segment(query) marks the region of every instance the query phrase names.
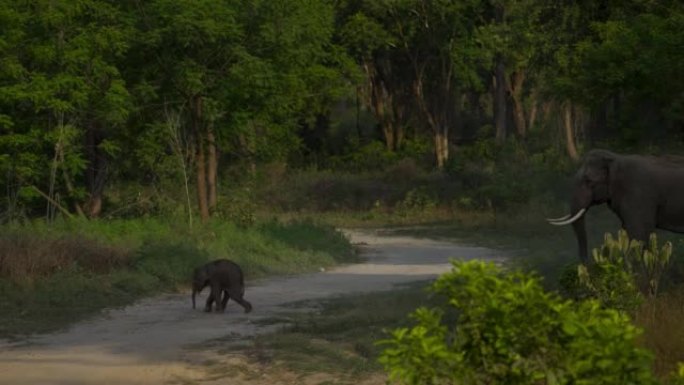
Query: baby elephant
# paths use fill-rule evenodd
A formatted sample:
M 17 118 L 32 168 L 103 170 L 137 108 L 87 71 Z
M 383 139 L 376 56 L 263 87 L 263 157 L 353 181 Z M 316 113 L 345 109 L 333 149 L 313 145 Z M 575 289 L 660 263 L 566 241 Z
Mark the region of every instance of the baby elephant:
M 234 262 L 224 259 L 220 259 L 208 263 L 195 269 L 193 275 L 193 287 L 192 296 L 193 310 L 195 307 L 195 298 L 196 294 L 201 292 L 206 286 L 210 286 L 211 292 L 206 302 L 205 312 L 211 312 L 213 302 L 216 302 L 216 311 L 224 311 L 227 303 L 230 298 L 241 305 L 248 314 L 252 309 L 252 305 L 247 301 L 243 299 L 244 291 L 244 277 L 241 268 Z M 221 301 L 221 293 L 223 293 L 223 297 Z

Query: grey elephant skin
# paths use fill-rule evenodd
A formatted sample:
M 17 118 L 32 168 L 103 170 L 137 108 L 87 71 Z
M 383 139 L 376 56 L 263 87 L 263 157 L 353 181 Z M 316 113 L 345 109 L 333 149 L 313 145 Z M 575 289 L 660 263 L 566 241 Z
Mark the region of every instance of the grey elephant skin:
M 587 237 L 584 219 L 585 213 L 591 206 L 605 204 L 617 215 L 630 238 L 646 241 L 651 233 L 657 228 L 679 233 L 684 232 L 684 158 L 671 155 L 660 156 L 626 155 L 598 149 L 587 152 L 574 180 L 570 205 L 570 214 L 562 218 L 548 219 L 551 224 L 560 225 L 572 224 L 578 242 L 580 262 L 588 263 Z
M 193 273 L 193 283 L 192 298 L 193 310 L 195 307 L 195 300 L 196 294 L 200 293 L 205 287 L 209 286 L 211 291 L 207 299 L 205 309 L 206 312 L 211 312 L 213 303 L 216 302 L 216 311 L 224 311 L 226 307 L 228 300 L 232 298 L 236 302 L 241 305 L 246 313 L 252 311 L 252 305 L 243 298 L 245 290 L 244 279 L 244 275 L 241 268 L 235 263 L 226 259 L 220 259 L 208 263 L 195 269 Z

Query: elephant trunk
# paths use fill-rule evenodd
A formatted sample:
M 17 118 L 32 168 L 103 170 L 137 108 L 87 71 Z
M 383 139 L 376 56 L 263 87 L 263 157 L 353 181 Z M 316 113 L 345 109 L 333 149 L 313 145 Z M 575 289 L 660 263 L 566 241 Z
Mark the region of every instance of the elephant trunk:
M 587 265 L 588 259 L 587 234 L 586 231 L 584 218 L 583 216 L 576 221 L 572 223 L 574 232 L 576 236 L 578 243 L 578 247 L 580 262 Z
M 195 287 L 193 287 L 192 296 L 192 304 L 194 310 L 196 307 L 196 297 L 197 291 Z
M 588 257 L 587 234 L 585 225 L 584 214 L 591 204 L 591 193 L 584 188 L 580 187 L 575 189 L 575 193 L 571 205 L 571 213 L 582 213 L 572 224 L 575 235 L 577 239 L 579 255 L 581 263 L 586 264 L 588 261 Z

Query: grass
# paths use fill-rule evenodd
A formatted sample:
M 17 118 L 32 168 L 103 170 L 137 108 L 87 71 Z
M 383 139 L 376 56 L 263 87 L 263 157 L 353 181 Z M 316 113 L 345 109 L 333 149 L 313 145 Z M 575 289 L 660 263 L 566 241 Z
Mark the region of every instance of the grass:
M 187 287 L 192 269 L 215 258 L 229 258 L 242 266 L 247 279 L 309 271 L 339 263 L 355 261 L 357 257 L 352 247 L 343 235 L 330 226 L 316 224 L 310 221 L 285 223 L 269 222 L 247 228 L 217 221 L 191 231 L 184 227 L 153 220 L 65 222 L 49 226 L 42 223 L 5 227 L 0 235 L 0 337 L 15 337 L 31 333 L 52 331 L 108 307 L 123 306 L 143 296 L 172 291 Z
M 293 315 L 288 325 L 280 331 L 272 334 L 257 336 L 250 345 L 238 347 L 248 356 L 270 367 L 283 367 L 305 376 L 323 372 L 349 381 L 373 374 L 381 373 L 382 369 L 377 360 L 380 349 L 375 342 L 388 336 L 385 331 L 405 325 L 409 321 L 407 315 L 417 307 L 425 304 L 429 297 L 425 290 L 427 282 L 418 282 L 407 285 L 402 285 L 391 291 L 340 297 L 322 302 L 319 312 L 305 314 L 297 313 Z M 235 353 L 236 347 L 229 344 L 223 351 L 226 355 Z
M 684 329 L 682 325 L 684 318 L 684 287 L 679 287 L 653 300 L 648 300 L 638 309 L 634 318 L 635 324 L 643 328 L 644 332 L 641 338 L 641 344 L 655 354 L 654 370 L 659 377 L 665 378 L 676 370 L 678 363 L 684 363 Z

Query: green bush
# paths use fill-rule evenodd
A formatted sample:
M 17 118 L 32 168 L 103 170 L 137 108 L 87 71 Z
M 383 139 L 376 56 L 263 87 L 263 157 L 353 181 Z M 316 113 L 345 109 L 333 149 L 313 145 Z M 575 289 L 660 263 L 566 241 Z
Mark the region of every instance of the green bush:
M 673 375 L 673 379 L 671 382 L 672 385 L 684 385 L 684 363 L 680 363 L 678 367 L 678 372 Z
M 346 237 L 339 231 L 330 225 L 317 224 L 310 220 L 303 220 L 286 223 L 274 221 L 265 223 L 260 226 L 260 230 L 266 235 L 296 249 L 304 251 L 323 252 L 330 254 L 337 262 L 350 262 L 356 260 L 356 255 L 351 245 Z
M 132 264 L 135 269 L 157 278 L 162 284 L 169 285 L 173 285 L 183 282 L 189 282 L 191 274 L 194 268 L 208 262 L 210 258 L 208 253 L 199 249 L 195 245 L 184 243 L 165 243 L 151 242 L 143 245 L 137 252 Z
M 668 265 L 672 251 L 672 242 L 665 242 L 663 246 L 659 247 L 656 234 L 651 234 L 649 241 L 646 245 L 639 241 L 629 239 L 626 231 L 619 229 L 617 239 L 609 233 L 605 234 L 603 246 L 592 251 L 593 263 L 587 267 L 582 265 L 578 266 L 578 275 L 580 283 L 590 294 L 605 306 L 624 311 L 634 311 L 642 301 L 643 294 L 653 297 L 657 295 L 660 281 L 663 274 Z
M 504 272 L 493 264 L 476 261 L 466 262 L 454 262 L 453 270 L 439 278 L 432 287 L 433 291 L 442 296 L 444 303 L 440 307 L 418 309 L 410 316 L 416 321 L 415 326 L 393 330 L 389 339 L 379 342 L 386 347 L 379 358 L 392 379 L 403 384 L 648 384 L 657 383 L 650 368 L 652 358 L 648 352 L 634 346 L 640 332 L 625 315 L 611 309 L 604 309 L 595 301 L 575 302 L 562 300 L 557 295 L 544 291 L 537 277 L 521 272 Z
M 364 171 L 382 169 L 389 166 L 398 160 L 398 156 L 396 152 L 389 151 L 384 143 L 380 141 L 373 141 L 364 145 L 356 145 L 355 150 L 346 154 L 339 156 L 331 156 L 330 161 L 332 168 L 339 170 L 344 170 L 357 172 Z

